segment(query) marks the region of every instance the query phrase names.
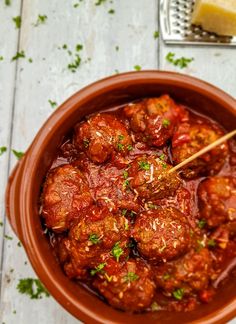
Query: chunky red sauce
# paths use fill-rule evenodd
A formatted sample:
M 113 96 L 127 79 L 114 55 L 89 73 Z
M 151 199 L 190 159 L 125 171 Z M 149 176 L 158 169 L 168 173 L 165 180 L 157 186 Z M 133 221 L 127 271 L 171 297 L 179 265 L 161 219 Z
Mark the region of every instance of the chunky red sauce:
M 161 310 L 190 311 L 196 308 L 198 304 L 211 302 L 220 285 L 225 281 L 236 265 L 236 144 L 232 141 L 221 145 L 192 162 L 177 173 L 167 173 L 174 166 L 223 135 L 224 131 L 217 123 L 204 116 L 197 114 L 187 107 L 176 103 L 166 94 L 158 98 L 149 98 L 121 107 L 90 116 L 76 125 L 73 131 L 64 140 L 44 182 L 41 202 L 43 223 L 48 229 L 58 259 L 66 275 L 70 278 L 78 281 L 96 293 L 113 307 L 126 311 L 154 311 Z

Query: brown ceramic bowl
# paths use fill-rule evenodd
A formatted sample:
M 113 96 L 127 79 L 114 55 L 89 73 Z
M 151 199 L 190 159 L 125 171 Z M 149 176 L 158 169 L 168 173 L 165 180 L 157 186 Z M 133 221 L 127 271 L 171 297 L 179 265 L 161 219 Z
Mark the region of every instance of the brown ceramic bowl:
M 40 279 L 49 291 L 61 305 L 77 318 L 87 323 L 202 323 L 224 323 L 236 315 L 236 280 L 230 280 L 218 293 L 213 301 L 209 304 L 201 306 L 193 312 L 185 313 L 175 313 L 161 312 L 142 314 L 129 314 L 114 309 L 100 300 L 94 295 L 67 278 L 63 273 L 53 254 L 49 244 L 43 233 L 38 213 L 38 203 L 42 181 L 62 140 L 63 136 L 82 118 L 86 115 L 111 106 L 123 104 L 139 98 L 151 96 L 157 96 L 163 93 L 168 93 L 178 101 L 187 105 L 215 119 L 229 131 L 236 127 L 236 101 L 225 93 L 211 85 L 197 79 L 176 73 L 152 71 L 144 71 L 117 75 L 97 82 L 79 91 L 64 103 L 46 122 L 38 133 L 25 155 L 15 168 L 9 180 L 6 197 L 6 207 L 9 220 L 16 234 L 22 242 L 34 269 Z

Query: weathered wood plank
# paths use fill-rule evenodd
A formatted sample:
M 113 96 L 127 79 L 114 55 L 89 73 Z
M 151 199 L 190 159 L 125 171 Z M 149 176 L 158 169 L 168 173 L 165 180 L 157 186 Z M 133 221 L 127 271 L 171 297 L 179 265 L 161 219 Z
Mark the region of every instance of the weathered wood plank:
M 19 15 L 21 3 L 19 0 L 15 6 L 6 6 L 2 0 L 0 6 L 0 28 L 1 32 L 0 43 L 0 147 L 7 147 L 7 151 L 0 156 L 0 175 L 1 179 L 0 194 L 0 270 L 3 259 L 2 251 L 3 253 L 4 235 L 5 229 L 4 204 L 5 188 L 7 181 L 7 175 L 8 171 L 10 136 L 12 126 L 11 122 L 12 118 L 12 114 L 14 93 L 14 89 L 16 70 L 16 61 L 11 62 L 11 58 L 16 54 L 18 41 L 19 30 L 15 28 L 12 18 Z M 0 273 L 0 301 L 1 299 L 1 271 Z
M 115 73 L 115 70 L 123 71 L 132 70 L 135 65 L 139 65 L 143 68 L 157 68 L 157 42 L 152 35 L 157 28 L 157 0 L 149 0 L 149 4 L 143 9 L 143 0 L 123 0 L 98 6 L 94 5 L 95 1 L 61 1 L 59 6 L 57 0 L 48 1 L 24 0 L 20 45 L 20 49 L 25 51 L 26 58 L 19 61 L 17 75 L 13 134 L 12 139 L 12 146 L 18 150 L 25 150 L 42 124 L 53 111 L 48 101 L 49 99 L 60 103 L 73 93 L 85 85 L 98 79 Z M 9 323 L 43 323 L 52 324 L 57 323 L 64 324 L 77 322 L 58 305 L 52 298 L 35 301 L 18 294 L 16 287 L 19 278 L 36 277 L 29 264 L 25 265 L 26 257 L 22 248 L 17 247 L 17 238 L 12 241 L 8 241 L 4 248 L 3 280 L 2 295 L 2 322 Z M 64 43 L 74 54 L 76 44 L 82 44 L 84 49 L 79 52 L 82 62 L 75 74 L 68 70 L 67 66 L 73 58 L 62 47 Z M 38 14 L 48 16 L 46 23 L 35 27 L 31 25 L 36 22 Z M 77 9 L 73 7 L 73 3 L 81 3 Z M 114 15 L 107 12 L 111 9 L 115 9 Z M 11 167 L 15 162 L 14 156 L 11 158 Z M 7 234 L 12 235 L 8 225 Z M 29 63 L 28 58 L 32 58 L 33 62 Z M 12 314 L 15 309 L 17 314 Z

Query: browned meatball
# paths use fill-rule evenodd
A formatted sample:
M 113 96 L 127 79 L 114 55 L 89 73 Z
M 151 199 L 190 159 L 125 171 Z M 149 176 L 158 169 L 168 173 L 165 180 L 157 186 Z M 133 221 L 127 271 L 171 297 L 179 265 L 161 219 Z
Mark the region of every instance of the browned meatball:
M 187 220 L 184 214 L 172 207 L 166 208 L 159 208 L 155 210 L 151 210 L 141 213 L 135 223 L 133 234 L 134 239 L 137 241 L 137 247 L 142 256 L 151 262 L 157 262 L 171 260 L 180 256 L 188 250 L 190 245 L 190 228 Z
M 171 167 L 170 165 L 160 159 L 153 156 L 142 156 L 137 158 L 130 164 L 130 168 L 128 169 L 129 183 L 132 190 L 139 196 L 146 199 L 152 198 L 156 199 L 163 198 L 173 195 L 179 186 L 180 184 L 180 180 L 176 172 L 169 174 L 168 171 Z
M 188 295 L 194 292 L 200 292 L 207 288 L 212 274 L 213 273 L 212 266 L 212 258 L 210 253 L 208 249 L 203 248 L 197 252 L 193 250 L 178 260 L 167 263 L 154 269 L 155 279 L 157 286 L 162 288 L 165 295 L 175 297 L 178 292 L 182 295 Z
M 123 216 L 112 214 L 105 208 L 92 207 L 84 213 L 84 217 L 78 221 L 71 227 L 68 238 L 65 238 L 61 243 L 60 259 L 63 264 L 64 262 L 64 267 L 66 274 L 70 277 L 80 278 L 81 273 L 83 274 L 84 269 L 89 269 L 95 267 L 102 262 L 111 254 L 118 261 L 128 255 L 129 251 L 127 247 L 129 238 L 129 221 Z
M 77 147 L 86 153 L 91 160 L 96 163 L 102 163 L 106 161 L 110 158 L 112 154 L 118 153 L 125 154 L 132 149 L 132 144 L 131 139 L 124 124 L 113 115 L 105 113 L 99 114 L 89 118 L 86 122 L 81 123 L 76 126 L 75 131 L 74 142 Z
M 124 110 L 125 115 L 130 119 L 131 128 L 135 133 L 135 137 L 139 140 L 143 141 L 155 146 L 161 146 L 165 144 L 168 139 L 170 139 L 173 134 L 175 126 L 180 120 L 184 120 L 188 118 L 188 113 L 180 106 L 176 105 L 174 101 L 167 95 L 163 95 L 158 98 L 154 98 L 146 99 L 136 103 L 126 106 Z
M 149 266 L 139 259 L 134 260 L 130 259 L 126 263 L 114 268 L 113 264 L 107 264 L 104 268 L 104 273 L 99 273 L 99 277 L 95 279 L 93 284 L 106 299 L 111 306 L 122 310 L 133 311 L 140 311 L 146 309 L 151 303 L 154 295 L 155 287 L 151 271 Z
M 65 165 L 52 170 L 48 175 L 44 185 L 42 199 L 42 215 L 45 219 L 46 225 L 48 228 L 52 228 L 55 232 L 61 232 L 69 228 L 71 221 L 79 217 L 82 210 L 92 204 L 92 198 L 90 194 L 88 184 L 80 171 L 70 165 Z
M 212 227 L 216 227 L 228 221 L 236 220 L 236 178 L 232 177 L 212 177 L 202 181 L 199 185 L 198 189 L 199 207 L 200 217 L 206 220 L 208 226 Z
M 172 155 L 174 164 L 178 164 L 199 151 L 203 148 L 212 143 L 222 136 L 223 136 L 222 130 L 214 124 L 215 125 L 204 124 L 184 123 L 179 126 L 174 135 L 172 141 Z M 223 143 L 191 162 L 182 169 L 181 174 L 186 178 L 192 178 L 196 177 L 200 175 L 213 175 L 219 172 L 225 162 L 226 157 L 228 153 L 228 143 Z

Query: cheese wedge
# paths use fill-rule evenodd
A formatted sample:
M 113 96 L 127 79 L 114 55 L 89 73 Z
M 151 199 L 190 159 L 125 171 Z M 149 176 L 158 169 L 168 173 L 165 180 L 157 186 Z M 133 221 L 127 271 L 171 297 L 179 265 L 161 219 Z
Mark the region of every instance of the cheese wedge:
M 192 24 L 199 25 L 206 31 L 214 32 L 219 35 L 232 36 L 236 35 L 236 0 L 196 0 L 196 1 L 192 17 Z

